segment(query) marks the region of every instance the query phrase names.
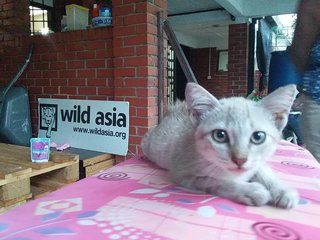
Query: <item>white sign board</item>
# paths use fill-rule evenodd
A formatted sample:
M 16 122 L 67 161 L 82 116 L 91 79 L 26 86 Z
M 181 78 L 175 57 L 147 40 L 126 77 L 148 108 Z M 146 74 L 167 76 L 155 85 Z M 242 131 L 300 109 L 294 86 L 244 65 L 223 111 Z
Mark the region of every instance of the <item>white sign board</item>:
M 126 155 L 128 150 L 129 128 L 129 102 L 111 101 L 85 100 L 61 99 L 50 99 L 40 98 L 38 108 L 39 114 L 38 137 L 50 138 L 54 142 L 61 144 L 67 143 L 73 147 L 90 150 L 104 152 L 121 155 Z

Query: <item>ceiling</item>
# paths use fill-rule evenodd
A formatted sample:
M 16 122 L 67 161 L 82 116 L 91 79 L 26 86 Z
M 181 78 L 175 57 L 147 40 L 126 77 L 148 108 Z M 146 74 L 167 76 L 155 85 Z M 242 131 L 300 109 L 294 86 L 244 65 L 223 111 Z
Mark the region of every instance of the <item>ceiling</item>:
M 251 18 L 258 18 L 266 16 L 295 13 L 298 2 L 298 0 L 168 0 L 168 14 L 170 23 L 176 35 L 179 42 L 184 45 L 195 48 L 216 47 L 219 49 L 228 49 L 228 24 L 250 22 Z

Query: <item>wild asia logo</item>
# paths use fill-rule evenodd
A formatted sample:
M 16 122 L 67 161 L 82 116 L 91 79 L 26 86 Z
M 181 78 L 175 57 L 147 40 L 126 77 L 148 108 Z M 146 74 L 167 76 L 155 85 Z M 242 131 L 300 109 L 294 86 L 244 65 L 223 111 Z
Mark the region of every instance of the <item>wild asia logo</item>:
M 84 107 L 80 105 L 74 105 L 72 109 L 58 109 L 58 104 L 40 104 L 40 130 L 46 130 L 46 135 L 49 139 L 51 136 L 51 131 L 58 131 L 58 122 L 75 123 L 79 123 L 92 126 L 93 125 L 102 127 L 103 126 L 110 126 L 114 127 L 127 128 L 127 118 L 126 113 L 118 112 L 116 107 L 113 107 L 111 111 L 104 112 L 100 111 L 93 113 L 90 106 Z

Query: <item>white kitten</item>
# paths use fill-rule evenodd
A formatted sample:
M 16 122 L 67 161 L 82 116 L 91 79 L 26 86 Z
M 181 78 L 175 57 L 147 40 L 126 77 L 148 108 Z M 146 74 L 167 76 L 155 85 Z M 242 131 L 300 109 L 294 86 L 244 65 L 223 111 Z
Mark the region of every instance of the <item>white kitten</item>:
M 146 157 L 163 168 L 168 169 L 172 180 L 178 184 L 188 188 L 201 190 L 245 204 L 258 206 L 268 204 L 284 208 L 292 208 L 299 200 L 297 192 L 281 184 L 265 162 L 272 157 L 281 138 L 281 133 L 287 122 L 288 114 L 295 97 L 296 89 L 295 85 L 289 85 L 282 87 L 265 97 L 259 103 L 239 97 L 235 97 L 218 100 L 198 84 L 188 83 L 186 89 L 186 101 L 182 102 L 178 101 L 169 111 L 161 123 L 143 137 L 141 147 Z

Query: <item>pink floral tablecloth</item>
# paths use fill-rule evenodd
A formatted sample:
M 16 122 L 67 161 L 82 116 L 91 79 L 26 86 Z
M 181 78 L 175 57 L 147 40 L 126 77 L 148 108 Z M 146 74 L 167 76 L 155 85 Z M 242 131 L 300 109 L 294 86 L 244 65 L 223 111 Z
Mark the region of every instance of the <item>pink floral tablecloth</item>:
M 282 181 L 298 189 L 301 198 L 298 206 L 291 210 L 278 209 L 270 206 L 258 207 L 244 206 L 222 198 L 198 192 L 189 191 L 173 184 L 167 179 L 167 172 L 142 159 L 130 159 L 94 176 L 87 178 L 65 187 L 42 198 L 31 201 L 22 206 L 0 215 L 0 239 L 21 240 L 44 239 L 92 240 L 113 239 L 131 239 L 158 240 L 162 239 L 201 240 L 251 240 L 255 239 L 274 240 L 313 240 L 320 239 L 320 166 L 308 151 L 290 143 L 282 142 L 279 146 L 275 156 L 269 162 Z

